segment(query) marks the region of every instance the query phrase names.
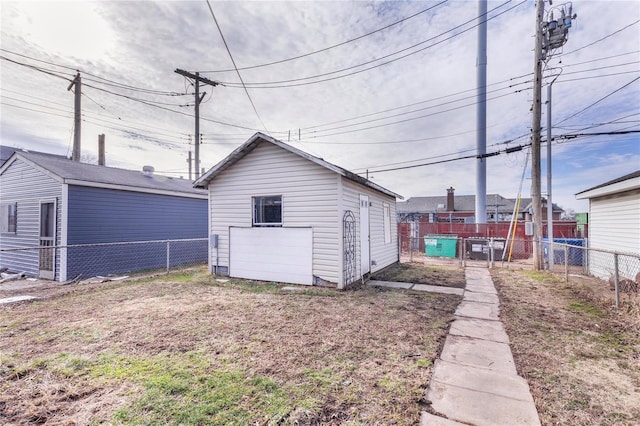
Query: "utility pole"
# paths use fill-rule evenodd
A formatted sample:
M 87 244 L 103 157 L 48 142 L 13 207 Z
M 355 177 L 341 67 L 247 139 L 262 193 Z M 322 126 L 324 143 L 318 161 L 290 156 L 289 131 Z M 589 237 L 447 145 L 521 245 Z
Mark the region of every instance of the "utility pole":
M 72 154 L 72 160 L 79 162 L 81 153 L 81 77 L 79 71 L 76 76 L 67 89 L 69 92 L 75 85 L 74 96 L 74 138 Z
M 554 19 L 553 10 L 549 14 L 549 20 L 544 22 L 544 0 L 537 0 L 536 9 L 536 25 L 535 48 L 533 105 L 532 130 L 532 185 L 531 190 L 533 213 L 534 235 L 534 245 L 533 262 L 535 270 L 541 270 L 544 266 L 544 261 L 542 241 L 542 210 L 541 187 L 541 144 L 540 140 L 541 128 L 541 97 L 542 75 L 542 62 L 549 59 L 552 51 L 564 45 L 568 39 L 568 32 L 572 24 L 572 20 L 578 16 L 572 13 L 572 6 L 570 2 L 556 7 L 561 16 L 558 20 Z M 548 182 L 548 198 L 547 205 L 550 230 L 548 235 L 549 243 L 549 267 L 553 266 L 552 242 L 553 238 L 552 222 L 551 173 L 550 169 L 551 165 L 551 84 L 548 88 L 549 101 L 548 106 L 547 128 Z
M 541 95 L 542 73 L 542 27 L 544 8 L 544 0 L 537 0 L 536 9 L 536 27 L 534 57 L 534 76 L 532 130 L 532 179 L 531 190 L 533 213 L 534 237 L 533 264 L 535 270 L 541 270 L 543 265 L 543 258 L 541 255 L 542 227 L 541 177 L 541 153 L 540 148 L 541 144 L 540 137 L 541 130 L 540 126 L 541 120 Z
M 552 137 L 551 133 L 552 125 L 551 110 L 552 88 L 552 82 L 547 85 L 547 142 L 546 153 L 547 159 L 546 163 L 547 171 L 547 230 L 548 252 L 548 261 L 547 265 L 550 272 L 554 267 L 553 228 L 553 215 L 552 192 L 551 177 L 552 179 L 552 165 L 551 161 L 552 147 Z
M 219 82 L 213 81 L 204 77 L 201 77 L 197 71 L 195 74 L 177 68 L 174 72 L 195 80 L 195 133 L 194 137 L 195 145 L 195 167 L 194 165 L 195 173 L 195 179 L 199 178 L 200 162 L 200 158 L 199 151 L 200 141 L 199 118 L 199 106 L 207 92 L 204 92 L 201 96 L 199 92 L 200 83 L 208 84 L 214 87 L 220 84 Z
M 188 164 L 188 169 L 189 171 L 188 176 L 189 180 L 192 180 L 192 153 L 189 149 L 187 162 Z
M 476 230 L 480 233 L 479 224 L 486 224 L 486 128 L 486 111 L 487 59 L 487 0 L 478 0 L 478 19 L 480 20 L 478 28 L 477 85 L 477 99 L 476 142 L 477 157 L 476 164 L 476 189 L 475 206 Z

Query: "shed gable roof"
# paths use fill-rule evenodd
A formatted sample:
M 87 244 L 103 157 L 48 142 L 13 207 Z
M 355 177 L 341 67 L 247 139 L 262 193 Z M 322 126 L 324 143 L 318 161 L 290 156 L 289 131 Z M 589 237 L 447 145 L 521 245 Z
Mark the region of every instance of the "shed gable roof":
M 214 178 L 253 151 L 260 143 L 270 143 L 293 154 L 297 155 L 334 172 L 350 180 L 389 196 L 396 198 L 403 199 L 403 197 L 387 189 L 380 186 L 361 176 L 312 155 L 283 142 L 258 132 L 247 141 L 235 150 L 195 181 L 193 186 L 199 188 L 206 188 Z
M 183 196 L 201 198 L 207 198 L 206 192 L 192 187 L 192 181 L 184 179 L 179 179 L 158 175 L 146 176 L 141 172 L 136 171 L 76 162 L 61 156 L 48 154 L 16 151 L 0 168 L 0 174 L 4 173 L 13 162 L 19 159 L 44 171 L 51 176 L 64 183 L 69 184 L 135 191 L 160 193 L 170 195 Z
M 640 188 L 640 170 L 637 171 L 606 182 L 575 194 L 577 199 L 587 199 L 611 194 Z

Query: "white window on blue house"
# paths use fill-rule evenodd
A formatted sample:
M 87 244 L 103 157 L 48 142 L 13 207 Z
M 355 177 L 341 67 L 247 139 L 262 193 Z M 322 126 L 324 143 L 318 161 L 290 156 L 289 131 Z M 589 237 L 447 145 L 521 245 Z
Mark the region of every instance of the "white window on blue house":
M 17 233 L 17 203 L 8 203 L 0 205 L 0 233 Z
M 275 196 L 260 196 L 252 197 L 253 211 L 252 225 L 256 227 L 273 227 L 282 226 L 282 195 L 277 195 Z

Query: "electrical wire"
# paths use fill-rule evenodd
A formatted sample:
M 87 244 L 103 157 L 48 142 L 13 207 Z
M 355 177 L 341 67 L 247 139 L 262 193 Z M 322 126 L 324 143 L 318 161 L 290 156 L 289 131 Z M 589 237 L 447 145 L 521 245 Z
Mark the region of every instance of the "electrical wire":
M 213 10 L 209 0 L 206 0 L 209 9 L 212 17 L 220 35 L 226 49 L 238 76 L 241 82 L 245 92 L 248 98 L 257 117 L 261 123 L 265 130 L 268 135 L 269 133 L 267 127 L 264 123 L 258 112 L 254 103 L 249 93 L 236 64 L 232 54 L 225 39 L 224 35 L 220 27 Z
M 479 17 L 474 18 L 445 32 L 424 41 L 384 56 L 363 63 L 338 70 L 312 76 L 294 79 L 271 82 L 252 82 L 244 84 L 253 88 L 267 89 L 291 87 L 297 87 L 325 82 L 343 78 L 354 75 L 389 64 L 416 54 L 459 36 L 477 27 L 482 24 L 514 9 L 528 1 L 524 0 L 516 5 L 462 31 L 432 44 L 394 59 L 360 70 L 334 77 L 303 83 L 294 83 L 298 81 L 313 79 L 335 74 L 370 64 L 390 57 L 414 48 L 420 45 L 433 40 L 445 34 L 461 27 L 471 22 L 476 21 Z M 237 88 L 241 87 L 238 83 L 228 82 L 222 82 L 226 87 Z M 512 1 L 508 1 L 486 13 L 487 14 L 496 9 Z M 290 82 L 294 84 L 282 84 Z
M 640 21 L 640 20 L 636 20 L 630 24 L 615 31 L 603 37 L 588 44 L 573 50 L 572 51 L 560 54 L 560 56 L 564 56 L 572 54 L 586 48 L 591 46 L 617 34 L 639 23 Z
M 0 47 L 0 51 L 6 52 L 17 56 L 35 61 L 78 72 L 106 81 L 107 83 L 100 83 L 102 84 L 106 84 L 110 83 L 119 87 L 125 88 L 136 91 L 141 91 L 153 94 L 171 96 L 178 96 L 189 95 L 186 93 L 182 93 L 162 91 L 132 86 L 102 77 L 80 69 L 73 67 L 39 59 L 23 54 L 6 49 Z M 20 62 L 13 61 L 9 59 L 10 61 L 18 63 Z M 91 81 L 96 81 L 91 79 L 87 79 Z
M 632 84 L 636 81 L 640 79 L 640 77 L 637 77 L 615 90 L 611 92 L 577 112 L 567 117 L 560 121 L 553 124 L 555 126 L 568 120 L 580 114 L 590 108 L 596 105 L 600 102 Z
M 333 49 L 364 38 L 387 29 L 418 16 L 446 3 L 448 0 L 441 1 L 442 2 L 404 18 L 383 27 L 354 38 L 317 50 L 304 54 L 280 60 L 262 64 L 238 68 L 236 69 L 241 71 L 265 67 L 291 61 L 310 56 Z M 234 69 L 226 69 L 224 70 L 220 70 L 200 71 L 204 73 L 221 73 L 234 71 Z

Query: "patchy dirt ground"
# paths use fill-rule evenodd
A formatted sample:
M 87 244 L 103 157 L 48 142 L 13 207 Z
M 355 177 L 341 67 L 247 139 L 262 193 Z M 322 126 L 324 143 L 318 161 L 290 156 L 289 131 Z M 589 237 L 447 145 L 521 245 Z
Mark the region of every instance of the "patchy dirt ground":
M 501 317 L 510 338 L 512 350 L 519 373 L 528 380 L 542 423 L 546 425 L 625 425 L 640 424 L 640 297 L 633 295 L 623 295 L 621 309 L 615 309 L 614 299 L 607 283 L 590 277 L 570 276 L 570 283 L 565 283 L 562 276 L 536 272 L 493 269 L 492 275 L 500 294 L 501 304 Z
M 392 281 L 431 285 L 460 288 L 464 288 L 465 282 L 464 269 L 458 267 L 454 265 L 440 264 L 429 264 L 415 260 L 416 262 L 396 264 L 380 272 L 372 274 L 371 279 L 382 281 Z
M 418 423 L 424 389 L 428 386 L 432 362 L 436 357 L 459 297 L 368 288 L 344 292 L 313 288 L 290 292 L 277 285 L 237 281 L 219 282 L 202 270 L 191 271 L 118 283 L 84 284 L 41 289 L 44 300 L 0 306 L 0 424 L 301 424 L 387 424 L 410 425 Z M 424 278 L 432 272 L 425 270 Z

